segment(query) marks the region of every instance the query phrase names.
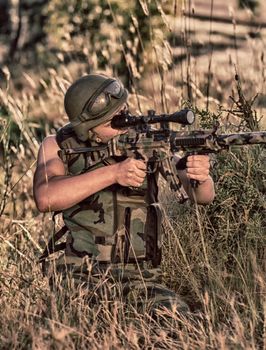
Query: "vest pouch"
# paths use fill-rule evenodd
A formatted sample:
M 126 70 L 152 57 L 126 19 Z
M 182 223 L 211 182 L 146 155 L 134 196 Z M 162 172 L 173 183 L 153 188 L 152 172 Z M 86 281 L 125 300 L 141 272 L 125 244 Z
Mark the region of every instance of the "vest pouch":
M 146 260 L 151 261 L 153 267 L 160 265 L 162 253 L 162 212 L 161 207 L 159 203 L 153 203 L 147 207 L 147 218 L 145 230 L 146 242 Z
M 147 207 L 143 206 L 142 207 L 136 208 L 128 207 L 126 208 L 125 217 L 126 236 L 125 239 L 125 261 L 129 263 L 133 263 L 142 261 L 146 259 L 146 251 L 145 232 L 145 228 L 147 213 Z
M 111 250 L 114 243 L 114 193 L 111 191 L 106 190 L 100 191 L 97 194 L 93 195 L 69 209 L 64 210 L 63 217 L 66 225 L 71 233 L 72 242 L 71 243 L 72 252 L 78 256 L 91 255 L 95 257 L 99 255 L 99 260 L 110 261 Z
M 129 196 L 122 191 L 117 192 L 117 203 L 116 207 L 117 221 L 116 244 L 115 261 L 118 262 L 118 261 L 126 263 L 136 263 L 146 259 L 145 224 L 146 226 L 147 209 L 147 205 L 143 196 L 133 195 Z

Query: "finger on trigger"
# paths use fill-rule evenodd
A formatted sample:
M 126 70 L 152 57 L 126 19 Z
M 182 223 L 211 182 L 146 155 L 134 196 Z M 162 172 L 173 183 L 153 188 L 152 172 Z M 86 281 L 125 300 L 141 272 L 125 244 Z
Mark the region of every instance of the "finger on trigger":
M 146 174 L 144 172 L 144 175 L 135 173 L 133 177 L 135 179 L 137 179 L 137 181 L 142 181 L 143 183 Z
M 143 177 L 143 179 L 146 175 L 146 171 L 142 169 L 136 169 L 134 173 L 138 176 L 141 177 Z
M 146 166 L 147 167 L 145 163 L 143 161 L 139 161 L 137 165 L 138 170 L 139 169 L 146 170 Z

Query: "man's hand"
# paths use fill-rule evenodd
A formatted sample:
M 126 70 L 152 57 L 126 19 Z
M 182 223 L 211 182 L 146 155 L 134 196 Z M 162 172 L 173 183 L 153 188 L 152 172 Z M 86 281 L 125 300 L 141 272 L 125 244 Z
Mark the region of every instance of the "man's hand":
M 208 155 L 192 155 L 187 157 L 186 164 L 182 164 L 178 169 L 178 163 L 181 157 L 175 156 L 173 160 L 177 162 L 177 172 L 182 184 L 190 199 L 194 202 L 201 204 L 208 204 L 212 202 L 215 196 L 214 184 L 212 179 L 210 175 L 210 159 Z M 192 188 L 190 181 L 191 179 L 199 181 L 199 186 Z
M 127 158 L 127 159 L 117 164 L 116 181 L 118 183 L 123 186 L 125 186 L 140 187 L 142 184 L 146 175 L 146 165 L 144 161 L 131 158 Z
M 210 159 L 208 155 L 190 155 L 192 156 L 188 156 L 186 165 L 187 177 L 190 179 L 198 180 L 200 184 L 201 184 L 208 180 L 209 179 L 210 163 Z

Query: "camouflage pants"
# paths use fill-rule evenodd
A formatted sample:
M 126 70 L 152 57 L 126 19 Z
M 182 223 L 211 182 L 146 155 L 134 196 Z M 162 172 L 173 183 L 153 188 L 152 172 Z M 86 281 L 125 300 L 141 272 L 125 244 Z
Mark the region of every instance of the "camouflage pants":
M 51 275 L 50 281 L 52 288 L 63 284 L 65 288 L 78 291 L 82 290 L 82 294 L 85 296 L 89 303 L 95 304 L 104 301 L 110 302 L 119 301 L 131 306 L 140 312 L 152 314 L 156 314 L 156 310 L 161 310 L 166 309 L 170 311 L 175 310 L 180 313 L 184 314 L 189 312 L 188 305 L 183 301 L 179 295 L 165 286 L 162 282 L 162 271 L 158 268 L 149 269 L 146 262 L 135 264 L 105 264 L 93 262 L 88 259 L 66 256 L 62 256 L 57 262 Z

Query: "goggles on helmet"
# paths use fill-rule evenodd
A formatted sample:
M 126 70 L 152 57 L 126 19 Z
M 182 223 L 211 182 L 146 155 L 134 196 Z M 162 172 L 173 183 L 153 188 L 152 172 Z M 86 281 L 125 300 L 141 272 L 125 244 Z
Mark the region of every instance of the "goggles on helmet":
M 97 117 L 102 114 L 106 112 L 111 103 L 111 99 L 113 98 L 120 99 L 123 94 L 124 90 L 122 86 L 118 81 L 114 80 L 108 80 L 105 84 L 95 91 L 95 92 L 87 102 L 84 107 L 82 113 L 89 114 L 90 116 L 94 116 Z M 90 120 L 95 118 L 90 118 Z

